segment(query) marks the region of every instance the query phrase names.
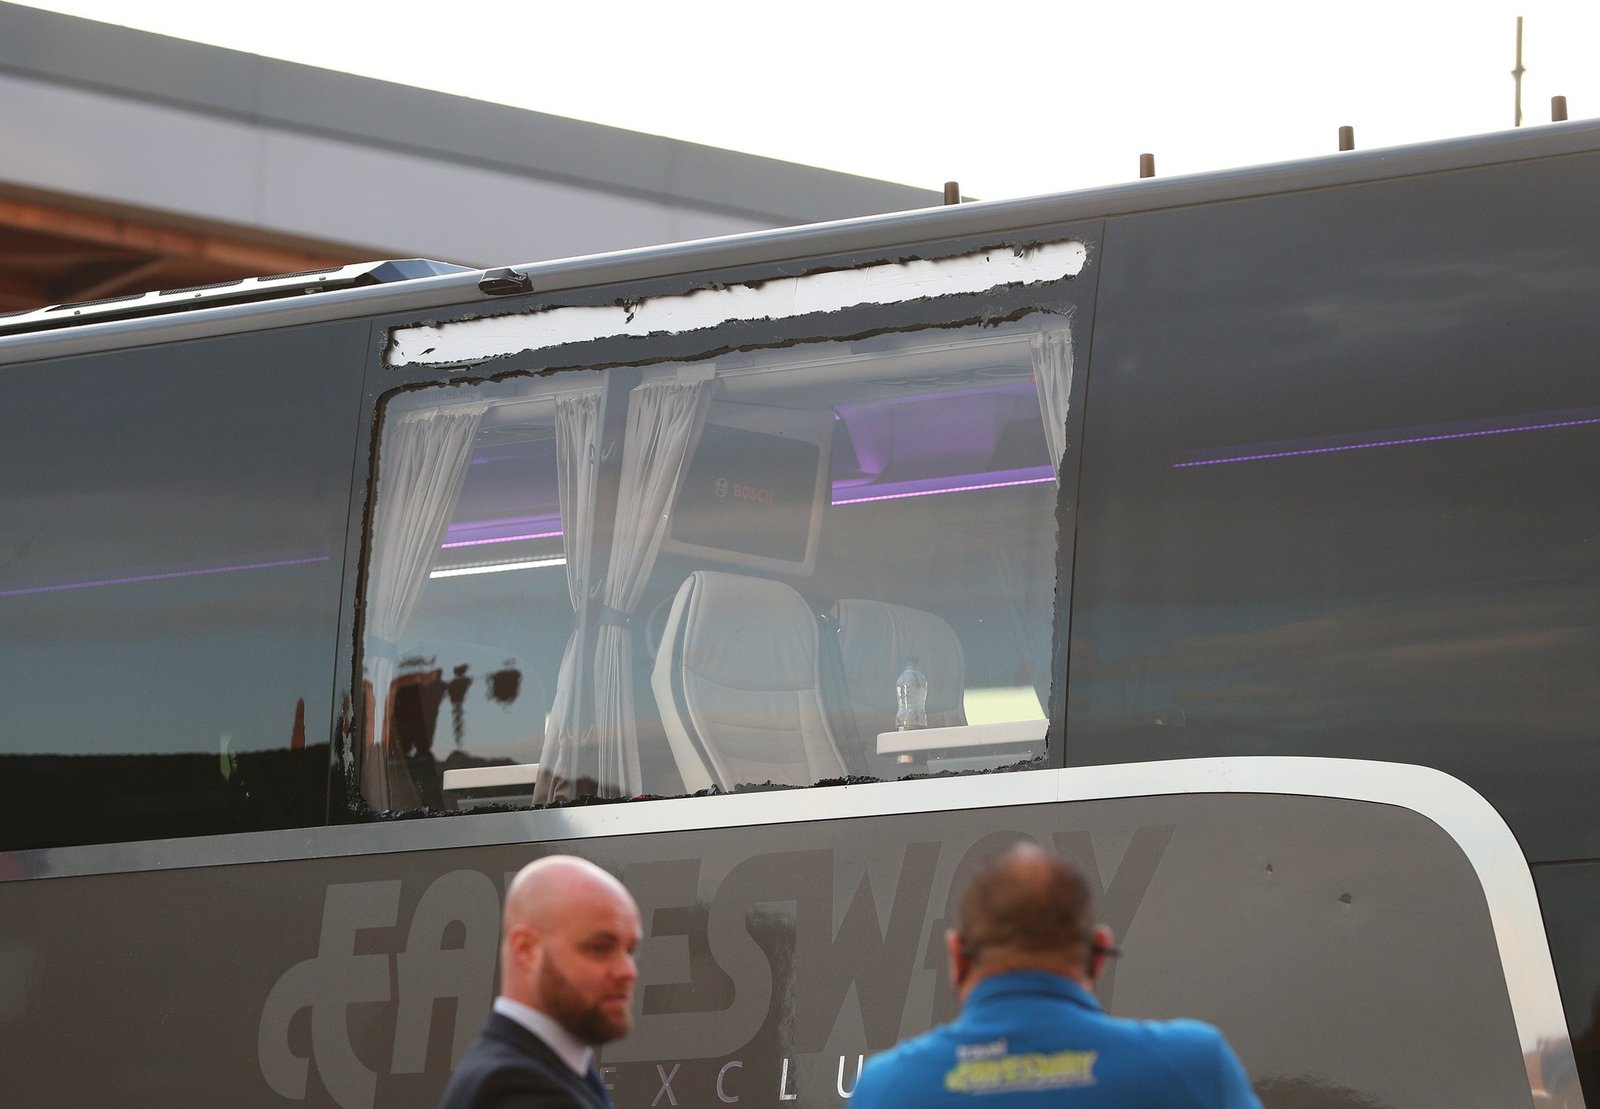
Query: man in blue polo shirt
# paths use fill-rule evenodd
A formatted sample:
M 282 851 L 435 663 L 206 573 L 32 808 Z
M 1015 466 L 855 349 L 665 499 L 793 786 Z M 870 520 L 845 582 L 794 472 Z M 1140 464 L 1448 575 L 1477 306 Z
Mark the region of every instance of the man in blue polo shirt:
M 958 929 L 946 934 L 951 972 L 963 1009 L 953 1022 L 869 1060 L 851 1097 L 851 1109 L 923 1109 L 981 1105 L 989 1109 L 1034 1109 L 1038 1107 L 1260 1107 L 1237 1057 L 1214 1027 L 1195 1021 L 1150 1022 L 1105 1015 L 1090 990 L 1106 959 L 1115 953 L 1109 928 L 1090 926 L 1088 889 L 1081 875 L 1064 861 L 1031 844 L 1015 847 L 985 865 L 962 896 Z

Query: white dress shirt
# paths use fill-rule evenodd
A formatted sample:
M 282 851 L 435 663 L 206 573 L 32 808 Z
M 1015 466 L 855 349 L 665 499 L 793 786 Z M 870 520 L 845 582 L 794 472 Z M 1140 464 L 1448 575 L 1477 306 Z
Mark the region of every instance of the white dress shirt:
M 493 1010 L 523 1026 L 544 1042 L 580 1077 L 586 1076 L 593 1062 L 593 1048 L 577 1039 L 564 1027 L 549 1015 L 524 1004 L 503 996 L 494 998 Z

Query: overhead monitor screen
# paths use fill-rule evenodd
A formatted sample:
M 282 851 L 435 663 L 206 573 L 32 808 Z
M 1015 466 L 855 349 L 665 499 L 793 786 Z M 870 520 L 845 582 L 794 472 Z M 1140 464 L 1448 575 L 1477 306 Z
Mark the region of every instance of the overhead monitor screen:
M 708 423 L 679 490 L 670 536 L 681 543 L 798 564 L 806 562 L 811 538 L 822 452 L 816 442 Z

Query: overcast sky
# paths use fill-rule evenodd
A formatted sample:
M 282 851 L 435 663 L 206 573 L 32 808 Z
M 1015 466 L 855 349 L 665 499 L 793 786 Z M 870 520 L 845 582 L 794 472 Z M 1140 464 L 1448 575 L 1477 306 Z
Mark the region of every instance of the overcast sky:
M 1509 0 L 1181 3 L 993 1 L 967 5 L 831 0 L 794 4 L 723 0 L 573 5 L 526 1 L 499 5 L 343 0 L 41 0 L 36 6 L 303 63 L 930 188 L 956 178 L 967 195 L 989 199 L 1075 189 L 1135 178 L 1139 153 L 1152 152 L 1162 177 L 1336 152 L 1338 126 L 1350 124 L 1361 149 L 1505 129 L 1513 124 L 1516 16 L 1524 16 L 1524 124 L 1547 122 L 1551 95 L 1566 95 L 1572 119 L 1600 116 L 1600 4 L 1592 0 Z

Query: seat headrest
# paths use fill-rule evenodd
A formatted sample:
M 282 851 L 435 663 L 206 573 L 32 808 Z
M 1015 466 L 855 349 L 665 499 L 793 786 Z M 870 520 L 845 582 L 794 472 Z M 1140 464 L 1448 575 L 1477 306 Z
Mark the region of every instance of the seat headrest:
M 908 659 L 914 656 L 928 683 L 929 726 L 964 725 L 964 657 L 959 638 L 949 623 L 938 614 L 881 601 L 850 599 L 836 602 L 834 609 L 845 681 L 858 722 L 870 735 L 893 726 L 895 680 Z
M 669 633 L 676 627 L 683 669 L 693 674 L 741 689 L 794 690 L 817 686 L 817 656 L 815 616 L 797 591 L 782 582 L 723 572 L 702 571 L 692 574 L 678 592 L 682 610 L 676 619 L 669 616 Z
M 828 726 L 820 686 L 817 619 L 799 593 L 785 583 L 723 572 L 698 571 L 684 581 L 674 599 L 650 682 L 685 787 L 690 793 L 714 784 L 726 789 L 746 783 L 808 784 L 845 774 L 844 764 Z

